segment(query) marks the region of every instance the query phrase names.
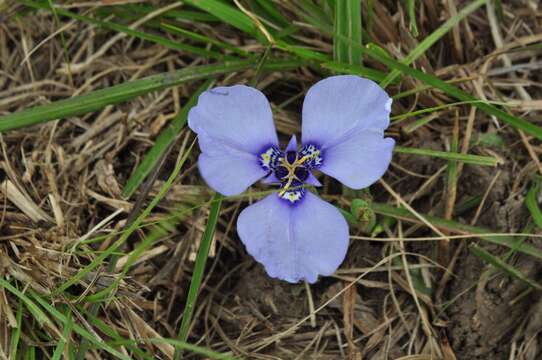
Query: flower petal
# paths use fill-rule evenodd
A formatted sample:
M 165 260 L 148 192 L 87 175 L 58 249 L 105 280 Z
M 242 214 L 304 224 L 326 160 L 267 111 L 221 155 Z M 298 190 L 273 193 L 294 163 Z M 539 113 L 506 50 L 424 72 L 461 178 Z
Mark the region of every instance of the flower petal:
M 267 147 L 279 144 L 273 121 L 270 106 L 264 95 L 256 89 L 240 85 L 229 87 L 219 87 L 206 91 L 200 95 L 197 105 L 189 111 L 188 122 L 191 129 L 197 133 L 201 152 L 198 163 L 200 172 L 208 185 L 218 192 L 227 196 L 236 195 L 244 191 L 252 184 L 267 174 L 258 162 L 258 154 Z
M 308 177 L 305 181 L 305 183 L 312 185 L 316 187 L 321 187 L 322 185 L 318 179 L 310 172 Z
M 319 145 L 323 149 L 339 142 L 352 131 L 363 129 L 385 130 L 389 124 L 389 114 L 391 110 L 391 99 L 383 89 L 373 81 L 356 76 L 348 75 L 342 75 L 327 78 L 318 82 L 309 89 L 304 101 L 302 115 L 302 143 Z
M 269 276 L 274 277 L 294 283 L 304 280 L 312 283 L 316 281 L 319 275 L 332 275 L 344 259 L 348 246 L 349 239 L 348 226 L 343 216 L 335 207 L 309 192 L 307 192 L 300 202 L 293 205 L 279 198 L 276 194 L 272 194 L 243 210 L 238 219 L 237 224 L 238 233 L 250 254 L 258 261 L 263 264 Z
M 319 170 L 328 175 L 333 177 L 349 187 L 355 189 L 361 189 L 369 186 L 379 179 L 387 170 L 391 161 L 392 153 L 395 142 L 392 138 L 383 138 L 383 131 L 373 130 L 360 130 L 337 144 L 325 150 L 323 163 Z
M 215 140 L 219 140 L 233 148 L 257 155 L 267 146 L 278 145 L 278 140 L 269 103 L 264 95 L 257 89 L 242 85 L 227 87 L 219 87 L 206 91 L 199 96 L 197 105 L 189 111 L 188 122 L 190 128 L 199 135 L 203 133 Z
M 251 185 L 266 175 L 266 171 L 258 164 L 254 158 L 248 158 L 244 155 L 234 156 L 226 151 L 221 155 L 209 155 L 203 151 L 198 158 L 198 165 L 201 175 L 208 185 L 216 191 L 226 196 L 238 195 L 243 192 Z
M 286 148 L 286 151 L 297 151 L 298 149 L 297 140 L 295 135 L 292 135 L 290 140 Z

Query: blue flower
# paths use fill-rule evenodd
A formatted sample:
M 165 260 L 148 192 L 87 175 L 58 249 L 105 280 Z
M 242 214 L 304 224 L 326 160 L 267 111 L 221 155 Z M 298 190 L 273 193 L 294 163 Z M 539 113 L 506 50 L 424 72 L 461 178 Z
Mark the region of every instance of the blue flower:
M 200 173 L 211 188 L 226 196 L 238 195 L 258 180 L 281 186 L 279 191 L 244 209 L 237 219 L 238 233 L 248 252 L 264 266 L 269 276 L 295 283 L 301 280 L 315 282 L 319 275 L 332 275 L 344 260 L 349 242 L 349 232 L 347 222 L 337 208 L 307 190 L 302 184 L 321 185 L 311 171 L 317 170 L 334 178 L 353 189 L 365 188 L 377 181 L 386 171 L 390 163 L 395 142 L 390 138 L 384 138 L 384 130 L 388 127 L 392 101 L 383 89 L 372 81 L 360 77 L 346 75 L 326 78 L 310 88 L 305 98 L 302 113 L 302 141 L 299 147 L 294 135 L 284 151 L 280 149 L 270 106 L 265 96 L 256 89 L 241 85 L 214 88 L 201 94 L 195 107 L 191 109 L 188 118 L 190 128 L 197 133 L 201 150 L 198 162 Z

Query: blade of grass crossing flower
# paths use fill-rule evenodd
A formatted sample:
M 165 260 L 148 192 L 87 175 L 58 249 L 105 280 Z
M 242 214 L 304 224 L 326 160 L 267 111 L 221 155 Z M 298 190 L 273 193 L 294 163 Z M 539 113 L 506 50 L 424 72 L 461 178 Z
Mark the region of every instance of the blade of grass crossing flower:
M 394 152 L 399 153 L 433 157 L 445 159 L 451 161 L 458 161 L 462 162 L 476 165 L 491 166 L 496 166 L 499 162 L 499 160 L 493 157 L 476 155 L 457 153 L 459 152 L 450 152 L 438 151 L 429 149 L 417 148 L 404 147 L 400 146 L 395 146 Z
M 115 349 L 107 343 L 95 337 L 96 336 L 79 325 L 72 322 L 72 329 L 83 338 L 90 342 L 95 346 L 106 351 L 112 355 L 120 359 L 126 360 L 130 360 L 130 357 L 127 356 Z M 68 318 L 45 300 L 38 295 L 35 291 L 29 290 L 30 295 L 54 318 L 60 323 L 67 327 Z
M 61 338 L 58 342 L 52 357 L 51 360 L 60 360 L 65 349 L 66 344 L 71 335 L 73 324 L 72 315 L 70 310 L 68 308 L 66 318 L 66 322 L 64 325 L 63 334 L 63 338 Z
M 483 240 L 517 250 L 523 253 L 537 258 L 542 260 L 542 250 L 528 244 L 520 243 L 518 246 L 518 242 L 513 236 L 504 236 L 482 235 L 485 234 L 491 234 L 496 233 L 489 229 L 467 225 L 451 220 L 444 219 L 430 215 L 424 214 L 420 214 L 427 220 L 437 228 L 458 234 L 480 234 L 480 238 Z M 416 216 L 405 209 L 392 206 L 387 204 L 377 203 L 371 203 L 371 206 L 375 213 L 415 223 L 420 223 L 420 221 Z
M 535 179 L 532 185 L 527 194 L 525 202 L 528 209 L 534 222 L 539 229 L 542 229 L 542 212 L 539 207 L 537 198 L 540 190 L 540 181 L 537 179 Z
M 207 259 L 210 247 L 215 231 L 218 219 L 222 201 L 222 196 L 216 193 L 211 203 L 211 207 L 209 216 L 206 227 L 201 240 L 197 256 L 189 291 L 183 313 L 182 320 L 178 335 L 179 341 L 186 342 L 188 338 L 193 313 L 196 303 Z M 176 346 L 175 356 L 175 360 L 181 359 L 182 353 L 182 348 Z
M 123 190 L 122 196 L 128 198 L 132 195 L 151 171 L 167 149 L 175 140 L 186 124 L 189 110 L 195 105 L 200 94 L 209 88 L 213 82 L 212 80 L 208 80 L 202 85 L 201 85 L 166 128 L 161 132 L 152 148 L 146 153 L 142 161 L 128 180 Z
M 542 129 L 524 119 L 517 117 L 499 109 L 491 104 L 484 102 L 479 102 L 479 99 L 436 77 L 405 65 L 390 58 L 382 55 L 380 51 L 375 50 L 375 47 L 370 44 L 362 50 L 365 54 L 377 60 L 392 69 L 397 69 L 404 73 L 430 85 L 461 101 L 472 101 L 474 106 L 480 109 L 490 115 L 493 115 L 514 128 L 522 130 L 542 141 Z
M 469 250 L 475 255 L 479 257 L 483 260 L 501 270 L 508 274 L 510 276 L 524 282 L 533 288 L 538 290 L 542 290 L 542 285 L 535 281 L 529 278 L 519 270 L 509 265 L 505 262 L 499 258 L 494 256 L 482 248 L 476 245 L 472 245 Z
M 188 67 L 172 72 L 159 74 L 94 91 L 68 99 L 60 100 L 49 104 L 37 106 L 0 117 L 0 132 L 47 122 L 56 119 L 79 115 L 98 110 L 108 105 L 123 102 L 148 93 L 179 85 L 183 83 L 210 77 L 217 75 L 250 69 L 254 67 L 254 63 L 250 61 L 239 61 L 235 62 L 229 62 L 213 65 L 205 65 L 194 67 Z M 265 64 L 264 69 L 278 69 L 283 70 L 301 65 L 300 61 L 269 61 Z
M 485 4 L 489 0 L 476 0 L 466 6 L 458 12 L 456 16 L 451 17 L 432 33 L 428 36 L 413 49 L 401 62 L 406 65 L 410 64 L 422 55 L 433 45 L 461 21 L 467 17 L 470 14 Z M 393 69 L 386 78 L 379 84 L 384 88 L 394 81 L 401 73 L 401 70 Z M 409 0 L 409 15 L 412 16 L 415 14 L 410 12 L 410 6 L 414 11 L 414 0 Z M 410 22 L 416 24 L 415 19 L 411 17 Z
M 362 53 L 360 49 L 362 40 L 361 17 L 361 0 L 343 0 L 341 1 L 335 1 L 334 48 L 334 56 L 335 60 L 341 63 L 360 65 L 362 64 Z M 351 46 L 356 43 L 359 46 Z

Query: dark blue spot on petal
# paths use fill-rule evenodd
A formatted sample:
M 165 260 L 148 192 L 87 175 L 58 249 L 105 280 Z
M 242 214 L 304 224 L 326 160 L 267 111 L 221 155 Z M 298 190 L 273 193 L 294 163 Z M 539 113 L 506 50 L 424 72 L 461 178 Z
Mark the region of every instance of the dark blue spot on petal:
M 295 151 L 288 151 L 286 154 L 286 159 L 289 164 L 294 164 L 297 158 L 297 152 Z
M 295 176 L 299 179 L 299 181 L 303 182 L 308 178 L 309 172 L 306 167 L 302 166 L 299 166 L 295 168 L 294 172 Z
M 275 171 L 275 176 L 280 180 L 284 178 L 288 175 L 288 170 L 286 167 L 282 166 L 278 166 Z

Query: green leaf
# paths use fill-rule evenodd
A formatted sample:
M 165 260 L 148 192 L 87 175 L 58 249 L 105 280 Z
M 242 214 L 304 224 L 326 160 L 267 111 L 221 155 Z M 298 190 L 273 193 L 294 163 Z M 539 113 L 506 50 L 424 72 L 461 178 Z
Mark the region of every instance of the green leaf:
M 343 73 L 361 76 L 372 80 L 378 82 L 385 78 L 386 74 L 378 70 L 359 65 L 339 63 L 340 62 L 327 61 L 320 64 L 322 68 L 328 69 L 335 72 L 339 73 Z
M 22 318 L 23 310 L 23 302 L 19 301 L 17 309 L 16 319 L 17 323 L 17 327 L 12 331 L 10 342 L 9 359 L 18 359 L 17 354 L 19 347 L 19 341 L 21 336 L 23 324 Z
M 433 45 L 461 21 L 488 1 L 489 0 L 476 0 L 459 11 L 455 16 L 450 18 L 415 47 L 401 62 L 402 64 L 406 65 L 410 64 L 422 55 Z M 387 77 L 380 85 L 384 88 L 394 81 L 401 73 L 401 71 L 397 69 L 393 69 L 391 73 Z M 409 12 L 411 24 L 416 24 L 414 16 L 414 0 L 409 0 Z
M 52 326 L 53 324 L 47 315 L 43 311 L 40 307 L 35 304 L 25 293 L 23 293 L 12 285 L 11 283 L 4 279 L 0 277 L 0 287 L 4 288 L 19 298 L 23 302 L 25 306 L 42 327 L 45 324 Z
M 409 20 L 409 29 L 412 34 L 413 37 L 417 37 L 419 34 L 416 21 L 415 6 L 415 0 L 407 0 L 407 5 Z
M 334 39 L 334 56 L 335 60 L 341 63 L 360 65 L 362 64 L 362 53 L 360 47 L 362 43 L 361 4 L 361 0 L 337 0 L 335 3 L 335 16 Z M 354 46 L 356 44 L 359 46 Z
M 481 144 L 479 145 L 498 147 L 503 147 L 507 144 L 506 143 L 503 137 L 497 133 L 495 132 L 491 132 L 487 133 L 477 133 L 474 137 L 473 135 L 473 140 L 471 141 L 475 146 Z
M 493 234 L 496 232 L 489 229 L 467 225 L 452 220 L 448 220 L 425 214 L 421 214 L 424 218 L 436 227 L 442 230 L 446 230 L 453 233 L 460 234 L 479 234 L 481 239 L 492 243 L 508 247 L 508 248 L 515 249 L 523 253 L 537 258 L 542 260 L 542 250 L 528 244 L 520 243 L 512 236 L 499 235 L 499 236 L 483 234 Z M 377 203 L 371 203 L 372 209 L 378 214 L 416 223 L 422 223 L 416 216 L 406 209 L 395 207 L 387 204 Z
M 522 272 L 486 251 L 484 249 L 473 244 L 470 248 L 471 252 L 485 261 L 490 264 L 503 271 L 512 277 L 524 282 L 528 285 L 538 290 L 542 290 L 542 285 L 531 279 L 526 276 Z
M 540 180 L 534 180 L 532 185 L 528 192 L 525 202 L 528 209 L 534 222 L 539 229 L 542 229 L 542 213 L 538 205 L 538 197 L 540 189 Z
M 68 315 L 66 317 L 66 322 L 64 325 L 63 334 L 63 338 L 59 340 L 56 347 L 51 360 L 60 360 L 62 355 L 64 351 L 65 346 L 67 342 L 70 337 L 72 331 L 73 325 L 72 314 L 68 307 L 67 313 L 68 311 Z
M 49 104 L 37 106 L 24 110 L 0 117 L 0 133 L 6 131 L 43 123 L 51 120 L 79 115 L 98 110 L 108 105 L 120 103 L 148 93 L 179 85 L 188 82 L 203 79 L 222 74 L 251 69 L 257 65 L 251 61 L 237 61 L 211 65 L 205 65 L 194 67 L 188 67 L 173 72 L 159 74 L 98 90 L 71 98 L 54 102 Z M 267 61 L 263 68 L 270 70 L 291 68 L 299 66 L 301 62 L 282 60 L 280 61 Z
M 142 358 L 148 360 L 152 360 L 156 358 L 151 356 L 139 348 L 135 340 L 131 341 L 127 341 L 127 339 L 122 338 L 115 329 L 94 315 L 82 305 L 77 307 L 78 311 L 83 314 L 86 321 L 100 331 L 112 339 L 112 343 L 124 343 L 128 350 L 133 352 Z
M 218 0 L 186 0 L 185 3 L 192 5 L 213 15 L 224 22 L 233 26 L 242 31 L 255 37 L 264 38 L 260 34 L 254 22 L 246 15 L 241 11 L 234 7 Z
M 383 55 L 370 43 L 363 51 L 367 55 L 377 60 L 392 69 L 396 69 L 419 80 L 432 86 L 461 101 L 472 101 L 474 106 L 480 109 L 488 114 L 493 115 L 513 127 L 524 131 L 542 141 L 542 129 L 526 120 L 507 113 L 488 103 L 484 102 L 452 85 L 434 76 L 412 68 Z
M 89 264 L 82 269 L 54 291 L 55 294 L 61 293 L 84 278 L 88 273 L 102 264 L 106 258 L 116 251 L 139 227 L 163 198 L 177 177 L 189 154 L 190 154 L 192 148 L 191 146 L 177 163 L 170 175 L 157 194 L 143 211 L 128 227 L 125 231 L 123 231 L 118 240 L 113 243 L 109 248 L 100 254 Z M 121 279 L 117 278 L 108 289 L 113 290 Z M 117 235 L 117 233 L 113 233 L 109 236 L 113 237 Z
M 476 155 L 458 153 L 456 152 L 450 152 L 438 151 L 429 149 L 417 148 L 404 147 L 400 146 L 394 146 L 394 152 L 399 153 L 433 157 L 445 159 L 451 161 L 460 161 L 466 163 L 477 165 L 488 166 L 495 166 L 498 164 L 499 160 L 493 157 Z
M 93 344 L 98 348 L 102 349 L 106 351 L 120 359 L 127 360 L 131 358 L 116 350 L 108 344 L 96 338 L 95 335 L 85 329 L 79 325 L 72 323 L 73 332 L 74 331 L 85 339 Z M 64 326 L 70 326 L 69 324 L 70 320 L 47 301 L 43 299 L 36 293 L 32 290 L 29 290 L 31 296 L 54 318 Z
M 374 212 L 371 207 L 370 202 L 363 199 L 354 199 L 351 203 L 351 213 L 355 219 L 357 224 L 361 226 L 363 232 L 370 233 L 376 224 L 376 216 Z
M 224 354 L 217 353 L 202 347 L 194 345 L 188 343 L 172 339 L 161 338 L 157 339 L 153 339 L 143 340 L 153 343 L 167 343 L 173 345 L 178 349 L 187 350 L 193 353 L 202 355 L 206 358 L 218 360 L 238 360 L 239 358 Z
M 326 12 L 323 6 L 319 4 L 315 4 L 313 0 L 298 0 L 291 3 L 296 5 L 294 8 L 297 15 L 302 18 L 305 22 L 309 23 L 317 29 L 325 33 L 329 33 L 333 32 L 334 22 L 333 18 L 329 15 L 333 13 L 330 11 Z
M 209 14 L 197 11 L 193 11 L 182 9 L 171 9 L 166 12 L 161 14 L 161 17 L 167 18 L 178 21 L 207 22 L 218 22 L 219 20 L 215 17 Z M 124 11 L 129 12 L 134 15 L 134 17 L 139 19 L 150 13 L 155 12 L 158 8 L 152 5 L 143 3 L 137 4 L 129 4 L 117 7 Z M 96 12 L 103 12 L 104 16 L 111 16 L 111 7 L 107 7 L 105 8 L 98 8 Z
M 206 227 L 201 240 L 192 277 L 189 291 L 183 313 L 182 322 L 180 327 L 178 336 L 180 341 L 185 342 L 188 340 L 190 326 L 194 309 L 200 288 L 210 247 L 215 231 L 218 219 L 222 201 L 222 195 L 216 194 L 211 202 L 211 207 L 209 216 Z M 181 348 L 177 347 L 174 359 L 179 360 L 181 357 Z
M 160 36 L 133 29 L 127 26 L 97 19 L 82 15 L 77 14 L 58 7 L 52 8 L 46 4 L 28 0 L 21 0 L 21 3 L 34 8 L 43 9 L 53 11 L 59 15 L 85 22 L 98 26 L 102 28 L 124 33 L 133 37 L 137 38 L 158 44 L 170 49 L 182 51 L 188 53 L 192 53 L 207 58 L 234 60 L 237 58 L 225 55 L 217 52 L 171 40 L 167 38 Z

